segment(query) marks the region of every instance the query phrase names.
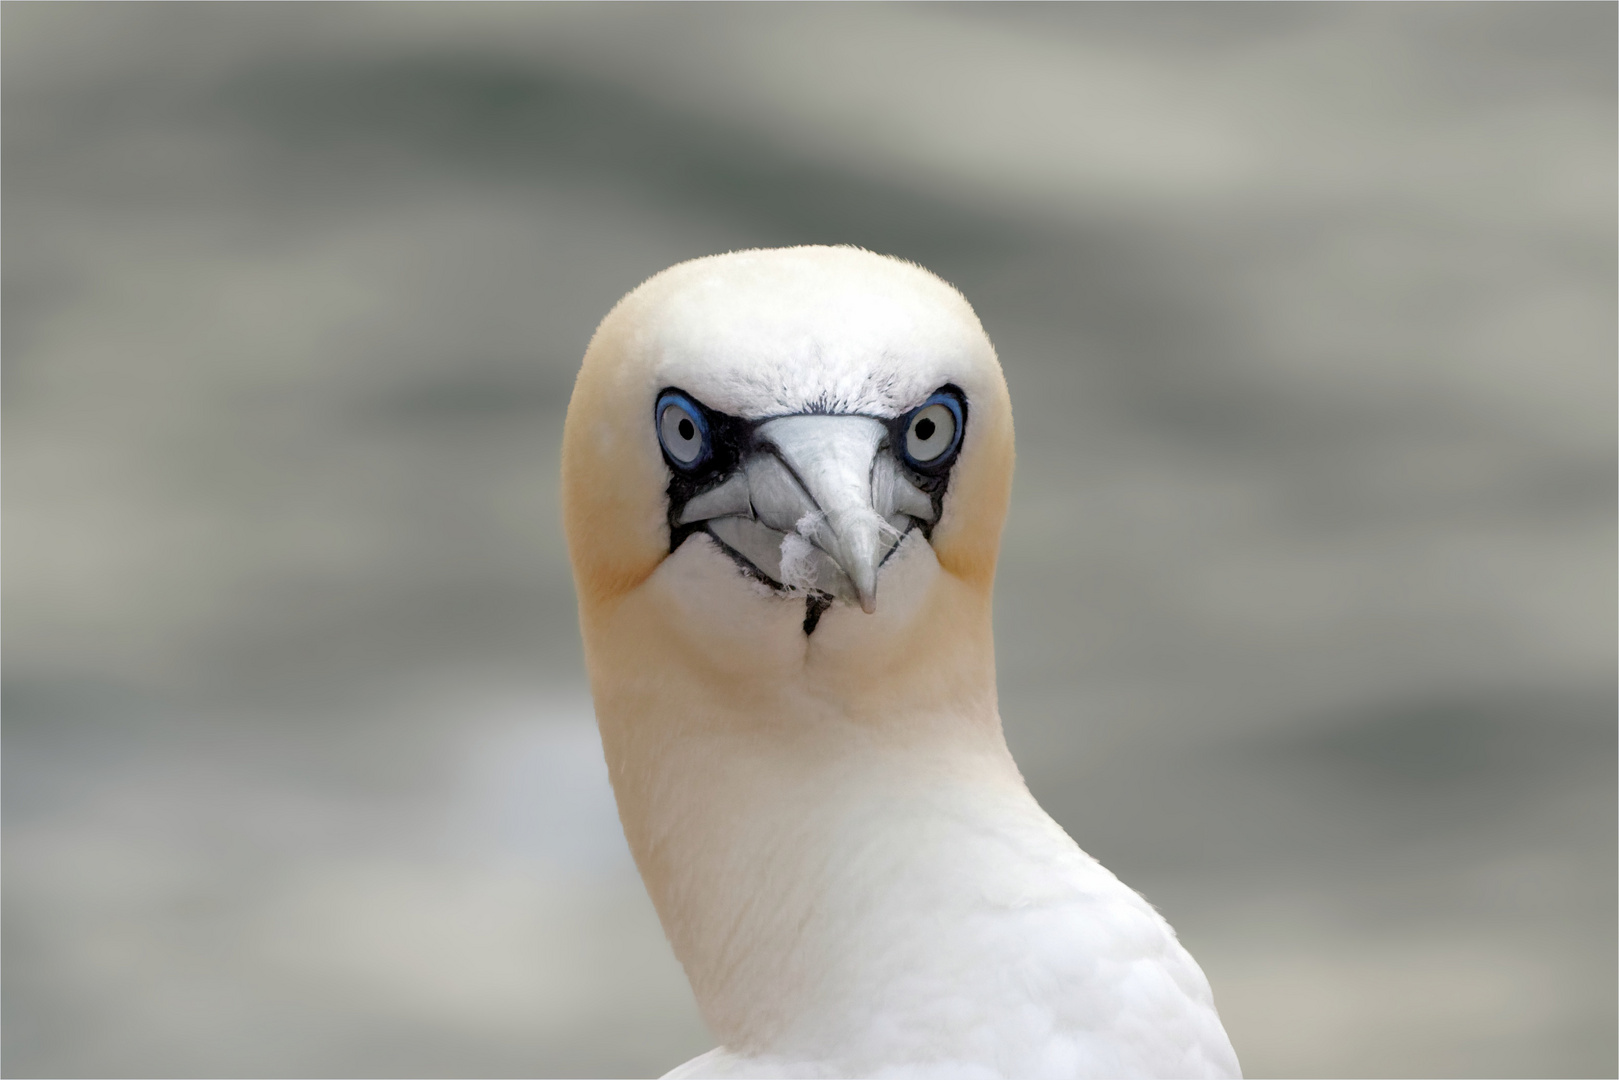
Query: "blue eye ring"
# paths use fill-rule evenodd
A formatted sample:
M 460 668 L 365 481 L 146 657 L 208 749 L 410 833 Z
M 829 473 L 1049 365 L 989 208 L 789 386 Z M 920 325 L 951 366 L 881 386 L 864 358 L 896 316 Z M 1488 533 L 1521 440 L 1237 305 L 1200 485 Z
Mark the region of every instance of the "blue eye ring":
M 679 391 L 670 389 L 661 392 L 656 401 L 653 419 L 660 446 L 669 465 L 679 472 L 688 473 L 701 469 L 713 456 L 713 443 L 705 410 L 689 397 Z
M 895 440 L 902 460 L 911 469 L 926 474 L 943 472 L 953 463 L 962 443 L 966 419 L 966 401 L 957 388 L 950 386 L 937 391 L 921 404 L 899 419 Z M 953 420 L 953 429 L 946 444 L 929 456 L 921 457 L 913 453 L 913 438 L 919 423 L 930 423 L 932 418 L 921 415 L 935 406 L 942 406 Z

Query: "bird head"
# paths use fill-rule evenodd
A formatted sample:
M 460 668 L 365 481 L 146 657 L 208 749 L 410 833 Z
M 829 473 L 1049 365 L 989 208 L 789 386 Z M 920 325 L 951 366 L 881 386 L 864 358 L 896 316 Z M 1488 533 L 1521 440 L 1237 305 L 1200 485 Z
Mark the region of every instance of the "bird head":
M 941 619 L 976 639 L 988 634 L 989 599 L 1013 460 L 1010 403 L 995 353 L 970 306 L 953 287 L 915 265 L 846 246 L 743 251 L 691 261 L 661 272 L 625 297 L 604 319 L 587 350 L 570 405 L 563 446 L 563 508 L 593 674 L 599 666 L 595 638 L 636 639 L 642 657 L 683 649 L 686 663 L 746 681 L 819 661 L 860 669 L 896 651 L 926 649 Z

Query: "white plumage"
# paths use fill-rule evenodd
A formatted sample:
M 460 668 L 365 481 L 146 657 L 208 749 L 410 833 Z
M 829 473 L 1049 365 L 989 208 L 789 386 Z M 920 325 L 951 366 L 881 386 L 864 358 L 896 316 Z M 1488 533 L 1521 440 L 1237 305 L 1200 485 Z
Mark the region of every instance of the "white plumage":
M 965 299 L 926 270 L 847 247 L 743 252 L 678 265 L 633 291 L 605 319 L 588 349 L 568 415 L 563 464 L 565 513 L 598 718 L 626 835 L 669 938 L 720 1046 L 670 1076 L 1060 1077 L 1239 1075 L 1203 974 L 1156 911 L 1086 854 L 1035 804 L 1005 746 L 996 700 L 989 599 L 1012 471 L 1011 409 L 996 356 Z

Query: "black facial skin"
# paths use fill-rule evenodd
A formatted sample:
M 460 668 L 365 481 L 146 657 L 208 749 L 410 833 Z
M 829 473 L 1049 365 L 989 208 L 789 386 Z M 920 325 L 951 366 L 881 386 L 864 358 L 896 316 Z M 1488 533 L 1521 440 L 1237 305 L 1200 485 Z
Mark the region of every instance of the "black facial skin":
M 754 434 L 757 424 L 710 409 L 689 395 L 683 395 L 703 412 L 710 433 L 711 453 L 694 471 L 681 465 L 665 453 L 666 463 L 670 466 L 671 478 L 667 491 L 669 507 L 670 543 L 669 550 L 671 554 L 693 533 L 707 531 L 706 522 L 695 522 L 682 525 L 677 523 L 680 514 L 689 500 L 723 483 L 737 468 L 745 456 L 756 447 Z M 667 390 L 658 392 L 660 399 Z
M 829 609 L 832 603 L 831 597 L 817 591 L 811 593 L 806 601 L 806 612 L 803 624 L 803 630 L 806 636 L 810 636 L 814 631 L 822 614 Z
M 750 421 L 713 410 L 679 388 L 669 387 L 659 391 L 657 400 L 670 391 L 678 392 L 703 412 L 710 434 L 711 454 L 694 469 L 683 466 L 664 452 L 672 476 L 667 489 L 671 555 L 694 533 L 709 532 L 705 521 L 678 524 L 678 518 L 689 500 L 720 485 L 731 476 L 746 456 L 757 449 L 756 430 L 774 416 Z M 912 483 L 931 498 L 936 522 L 942 511 L 942 503 L 956 455 L 952 454 L 936 468 L 924 471 L 906 462 L 904 455 L 894 455 Z M 831 607 L 833 597 L 813 590 L 807 596 L 803 628 L 806 636 L 813 634 L 823 613 Z M 715 538 L 716 545 L 728 553 L 744 572 L 781 592 L 785 587 L 764 574 L 747 559 Z M 879 448 L 879 453 L 902 444 L 912 412 L 885 421 L 890 432 Z M 951 383 L 935 392 L 952 394 L 961 405 L 963 440 L 969 408 L 965 394 Z M 922 531 L 924 538 L 931 540 L 932 523 L 915 520 L 913 525 Z

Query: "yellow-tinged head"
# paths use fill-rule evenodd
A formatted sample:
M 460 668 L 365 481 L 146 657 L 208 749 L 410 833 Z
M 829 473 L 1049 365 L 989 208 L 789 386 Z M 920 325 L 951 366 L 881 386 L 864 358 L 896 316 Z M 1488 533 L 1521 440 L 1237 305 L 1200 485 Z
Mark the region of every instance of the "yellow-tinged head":
M 587 350 L 567 417 L 563 456 L 563 509 L 585 622 L 641 589 L 675 551 L 694 542 L 730 556 L 737 570 L 734 592 L 763 605 L 797 608 L 799 624 L 813 607 L 846 600 L 871 610 L 907 533 L 919 530 L 945 573 L 988 594 L 1010 485 L 1013 431 L 1006 387 L 993 350 L 971 308 L 951 286 L 914 265 L 846 246 L 746 251 L 696 260 L 665 270 L 629 294 L 606 316 Z M 774 586 L 763 593 L 750 580 Z
M 564 514 L 598 712 L 612 759 L 616 729 L 655 709 L 668 730 L 767 725 L 821 706 L 847 719 L 874 718 L 972 699 L 994 714 L 990 598 L 1013 461 L 1012 421 L 1006 386 L 992 347 L 971 308 L 957 291 L 921 267 L 847 246 L 745 251 L 695 260 L 663 271 L 626 296 L 605 318 L 587 350 L 567 417 L 562 461 Z

